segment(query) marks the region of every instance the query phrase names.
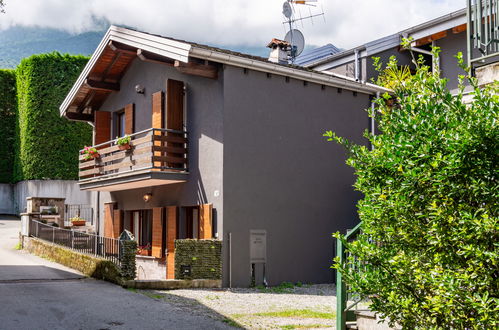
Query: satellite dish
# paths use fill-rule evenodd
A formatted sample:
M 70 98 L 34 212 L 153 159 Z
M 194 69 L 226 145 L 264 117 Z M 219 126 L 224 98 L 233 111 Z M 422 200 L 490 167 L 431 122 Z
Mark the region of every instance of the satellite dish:
M 290 29 L 292 30 L 288 31 L 284 39 L 286 41 L 290 43 L 293 49 L 292 50 L 292 57 L 294 57 L 299 56 L 302 52 L 304 48 L 305 44 L 305 40 L 303 34 L 297 29 Z
M 290 4 L 287 1 L 283 3 L 283 10 L 282 12 L 285 17 L 289 19 L 292 15 L 292 9 Z

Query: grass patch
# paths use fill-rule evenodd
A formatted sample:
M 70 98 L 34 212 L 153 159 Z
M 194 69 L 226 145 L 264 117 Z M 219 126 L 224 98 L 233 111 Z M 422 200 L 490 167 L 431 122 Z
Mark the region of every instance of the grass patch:
M 286 310 L 273 312 L 256 313 L 252 315 L 270 317 L 278 317 L 285 318 L 289 317 L 302 318 L 314 318 L 327 319 L 331 319 L 335 318 L 335 312 L 320 312 L 308 309 L 294 309 L 292 310 Z
M 271 293 L 291 293 L 295 287 L 301 287 L 304 285 L 300 282 L 295 283 L 287 282 L 283 282 L 277 286 L 273 287 L 265 287 L 261 285 L 260 285 L 256 287 L 260 292 Z
M 134 293 L 138 293 L 137 290 L 138 289 L 132 288 L 127 288 L 127 290 Z
M 15 250 L 21 250 L 22 248 L 22 246 L 20 242 L 18 242 L 14 247 Z
M 208 300 L 219 300 L 220 298 L 219 296 L 213 295 L 209 295 L 205 296 L 205 299 Z
M 320 328 L 329 328 L 333 327 L 331 325 L 317 324 L 311 324 L 307 325 L 286 325 L 279 327 L 282 329 L 303 329 Z
M 225 318 L 221 321 L 229 325 L 230 326 L 238 328 L 244 328 L 241 325 L 232 319 L 228 318 Z
M 151 292 L 143 290 L 139 290 L 134 288 L 127 288 L 128 291 L 135 293 L 139 293 L 153 299 L 157 299 L 159 300 L 164 298 L 164 296 L 159 294 L 155 294 Z

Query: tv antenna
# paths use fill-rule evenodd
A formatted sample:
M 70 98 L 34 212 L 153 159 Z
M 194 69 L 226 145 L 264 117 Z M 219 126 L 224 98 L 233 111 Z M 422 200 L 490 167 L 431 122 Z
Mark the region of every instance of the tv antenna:
M 318 14 L 312 14 L 310 7 L 317 7 L 312 3 L 317 3 L 318 0 L 286 0 L 283 4 L 283 10 L 282 12 L 286 19 L 287 20 L 282 23 L 288 25 L 289 29 L 285 36 L 284 40 L 291 44 L 290 58 L 290 62 L 294 63 L 296 57 L 300 55 L 304 48 L 305 44 L 305 40 L 303 34 L 297 29 L 292 26 L 298 22 L 302 22 L 305 20 L 309 19 L 313 22 L 313 17 L 324 16 L 324 12 L 321 6 L 321 12 Z M 301 17 L 301 11 L 300 13 L 300 17 L 296 17 L 294 5 L 300 5 L 309 6 L 310 15 L 305 17 Z

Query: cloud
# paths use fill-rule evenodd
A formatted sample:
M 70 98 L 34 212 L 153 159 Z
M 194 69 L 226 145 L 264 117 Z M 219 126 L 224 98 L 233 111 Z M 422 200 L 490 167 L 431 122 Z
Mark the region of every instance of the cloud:
M 180 1 L 160 0 L 6 0 L 6 14 L 0 14 L 0 30 L 14 25 L 47 27 L 60 29 L 76 33 L 97 29 L 96 21 L 105 20 L 115 24 L 130 26 L 145 31 L 208 44 L 260 46 L 265 44 L 273 37 L 284 37 L 286 27 L 282 23 L 284 18 L 281 13 L 283 0 L 184 0 Z M 314 45 L 332 43 L 340 47 L 347 48 L 387 35 L 458 9 L 464 6 L 464 1 L 442 0 L 319 0 L 317 8 L 295 5 L 297 17 L 319 13 L 323 9 L 325 14 L 324 18 L 320 17 L 304 21 L 297 26 L 304 33 L 307 44 Z

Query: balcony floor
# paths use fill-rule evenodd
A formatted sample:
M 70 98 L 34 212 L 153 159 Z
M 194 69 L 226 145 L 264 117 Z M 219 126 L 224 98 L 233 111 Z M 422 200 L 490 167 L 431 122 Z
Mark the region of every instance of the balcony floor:
M 122 174 L 115 176 L 99 177 L 79 180 L 80 190 L 102 191 L 106 191 L 110 192 L 156 186 L 179 183 L 186 182 L 188 177 L 188 172 L 162 172 L 149 170 L 147 171 L 135 171 L 130 173 Z

